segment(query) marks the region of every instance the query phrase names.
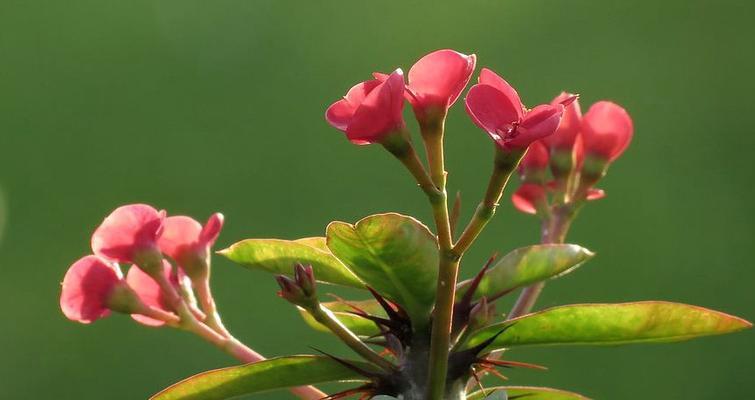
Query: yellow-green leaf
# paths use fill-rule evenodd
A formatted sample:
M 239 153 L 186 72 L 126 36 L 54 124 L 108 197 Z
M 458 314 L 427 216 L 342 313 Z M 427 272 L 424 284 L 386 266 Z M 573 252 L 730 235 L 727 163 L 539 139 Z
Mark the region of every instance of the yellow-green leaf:
M 589 400 L 589 398 L 583 396 L 572 392 L 544 387 L 512 386 L 487 387 L 484 391 L 477 391 L 468 395 L 467 400 L 484 400 L 489 395 L 498 391 L 505 391 L 509 400 L 519 399 L 534 400 Z
M 350 369 L 327 357 L 309 356 L 291 356 L 274 358 L 255 363 L 204 372 L 181 381 L 165 389 L 151 398 L 151 400 L 223 400 L 243 395 L 290 387 L 315 384 L 334 381 L 353 380 L 364 379 Z M 352 361 L 357 365 L 368 370 L 372 368 L 369 364 L 357 361 Z
M 364 284 L 340 261 L 323 246 L 322 238 L 305 238 L 293 241 L 276 239 L 249 239 L 241 241 L 224 250 L 218 252 L 231 260 L 250 269 L 262 270 L 270 273 L 290 275 L 293 273 L 293 265 L 298 262 L 312 265 L 317 280 L 321 282 L 359 288 L 364 288 Z
M 480 343 L 508 327 L 489 347 L 489 349 L 504 348 L 516 346 L 573 344 L 574 345 L 612 345 L 637 343 L 682 341 L 698 337 L 730 333 L 750 328 L 752 324 L 740 318 L 720 312 L 686 304 L 658 301 L 639 302 L 612 304 L 583 304 L 555 307 L 487 327 L 472 334 L 466 346 L 472 346 Z
M 501 295 L 521 287 L 528 286 L 536 282 L 564 275 L 572 271 L 595 255 L 588 250 L 575 244 L 545 244 L 519 248 L 509 253 L 498 261 L 483 277 L 475 294 L 475 298 L 485 296 L 489 298 Z M 458 292 L 461 296 L 466 290 L 471 281 L 466 281 L 459 284 Z
M 427 322 L 434 302 L 437 278 L 438 258 L 438 246 L 434 235 L 425 225 L 411 217 L 393 213 L 371 215 L 352 225 L 344 222 L 332 222 L 327 229 L 327 246 L 349 269 L 365 283 L 406 309 L 415 324 L 419 326 Z

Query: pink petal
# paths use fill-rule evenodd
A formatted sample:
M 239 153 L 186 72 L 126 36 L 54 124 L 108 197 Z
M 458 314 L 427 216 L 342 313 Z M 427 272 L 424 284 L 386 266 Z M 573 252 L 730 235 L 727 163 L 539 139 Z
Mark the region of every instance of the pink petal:
M 512 202 L 516 209 L 524 213 L 531 214 L 536 214 L 537 212 L 538 204 L 546 200 L 546 193 L 544 188 L 538 184 L 526 183 L 521 185 L 518 189 L 512 196 Z
M 201 232 L 199 241 L 209 247 L 212 247 L 218 238 L 223 226 L 224 222 L 224 218 L 223 214 L 219 213 L 213 213 L 209 218 Z
M 68 319 L 87 324 L 110 314 L 107 304 L 109 295 L 120 280 L 119 272 L 115 266 L 96 256 L 90 255 L 78 260 L 70 267 L 65 275 L 62 285 L 62 291 L 60 301 L 61 310 Z
M 163 232 L 158 240 L 158 244 L 161 251 L 175 260 L 179 260 L 184 252 L 188 251 L 192 251 L 199 241 L 202 230 L 201 224 L 192 218 L 185 216 L 172 216 L 165 219 Z
M 423 110 L 428 107 L 436 107 L 446 110 L 455 102 L 469 81 L 474 70 L 476 61 L 476 55 L 467 55 L 451 50 L 446 49 L 433 52 L 421 58 L 410 69 L 408 75 L 408 88 L 415 97 L 411 97 L 412 106 L 417 110 Z
M 346 133 L 349 140 L 356 144 L 366 144 L 379 142 L 386 135 L 404 127 L 403 115 L 404 87 L 403 72 L 398 68 L 386 80 L 375 87 L 360 104 L 347 128 Z
M 525 108 L 517 92 L 508 82 L 491 70 L 486 68 L 483 68 L 480 73 L 478 80 L 479 83 L 495 87 L 507 97 L 510 99 L 511 103 L 515 105 L 519 121 L 523 118 Z
M 583 118 L 582 129 L 582 136 L 586 153 L 595 155 L 605 159 L 610 162 L 615 160 L 626 150 L 633 136 L 633 123 L 627 112 L 617 104 L 607 101 L 601 101 L 592 105 Z
M 605 197 L 606 195 L 604 190 L 595 188 L 589 188 L 587 192 L 586 198 L 589 202 L 590 201 L 601 199 Z
M 553 134 L 544 139 L 544 140 L 550 148 L 565 150 L 569 150 L 573 149 L 576 139 L 581 127 L 582 117 L 581 109 L 578 100 L 574 98 L 574 94 L 563 92 L 550 103 L 555 106 L 571 100 L 569 104 L 565 106 L 563 116 L 557 129 Z
M 162 290 L 156 281 L 136 266 L 132 266 L 129 270 L 126 277 L 126 282 L 134 291 L 145 305 L 161 309 L 167 312 L 169 312 L 163 301 Z M 149 326 L 160 326 L 164 325 L 164 321 L 154 319 L 138 314 L 132 314 L 131 317 L 139 323 Z M 171 280 L 171 266 L 167 261 L 163 261 L 163 269 L 165 277 Z
M 517 135 L 509 141 L 509 146 L 523 148 L 528 146 L 534 141 L 545 137 L 552 134 L 558 126 L 564 109 L 563 105 L 539 105 L 526 114 L 517 130 Z
M 549 164 L 549 152 L 545 144 L 541 141 L 535 141 L 529 146 L 526 154 L 520 163 L 520 170 L 541 170 L 547 168 Z
M 91 242 L 92 248 L 95 254 L 117 262 L 132 263 L 134 253 L 143 250 L 150 250 L 156 248 L 157 237 L 160 233 L 165 216 L 164 212 L 159 212 L 151 206 L 143 204 L 133 204 L 120 207 L 113 211 L 102 223 L 93 234 Z
M 477 84 L 470 89 L 465 100 L 466 110 L 468 114 L 476 125 L 487 132 L 496 143 L 501 147 L 505 147 L 508 139 L 506 136 L 508 131 L 514 129 L 514 125 L 519 121 L 518 116 L 518 106 L 511 102 L 511 98 L 507 96 L 495 87 L 484 84 Z

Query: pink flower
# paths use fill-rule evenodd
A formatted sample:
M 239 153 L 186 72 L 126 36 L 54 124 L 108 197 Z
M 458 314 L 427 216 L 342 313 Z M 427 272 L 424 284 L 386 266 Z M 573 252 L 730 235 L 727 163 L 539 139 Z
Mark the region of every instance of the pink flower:
M 469 81 L 475 68 L 476 60 L 476 55 L 467 55 L 451 50 L 445 49 L 433 52 L 423 57 L 412 66 L 408 73 L 408 83 L 406 87 L 407 97 L 417 117 L 421 120 L 429 113 L 440 112 L 444 115 L 457 99 Z
M 558 127 L 553 134 L 543 139 L 549 148 L 564 151 L 571 151 L 574 147 L 579 133 L 581 129 L 582 117 L 581 109 L 576 95 L 567 92 L 563 92 L 551 101 L 551 105 L 563 104 L 569 102 L 565 107 L 562 118 Z
M 125 281 L 133 290 L 137 295 L 141 302 L 150 307 L 156 308 L 168 313 L 170 312 L 164 298 L 163 292 L 157 282 L 139 268 L 134 266 L 129 269 Z M 166 322 L 138 314 L 131 314 L 132 318 L 143 325 L 152 326 L 162 326 Z M 171 266 L 167 261 L 163 260 L 163 269 L 162 273 L 169 282 L 174 281 L 171 277 Z
M 157 240 L 162 230 L 165 214 L 164 210 L 159 212 L 151 206 L 143 204 L 134 204 L 119 207 L 110 214 L 95 231 L 92 237 L 91 244 L 94 254 L 121 263 L 138 263 L 139 259 L 145 256 L 159 257 L 159 251 L 157 245 Z
M 609 162 L 614 161 L 626 150 L 633 136 L 633 123 L 627 112 L 617 104 L 607 101 L 601 101 L 592 105 L 583 118 L 581 140 L 582 138 L 585 154 L 594 156 Z
M 546 205 L 546 191 L 544 187 L 540 185 L 531 183 L 523 183 L 512 196 L 512 203 L 514 204 L 515 208 L 524 213 L 531 214 L 537 214 L 538 210 Z
M 531 110 L 527 110 L 522 103 L 516 90 L 503 79 L 490 70 L 482 69 L 479 79 L 479 83 L 471 88 L 466 98 L 466 109 L 471 118 L 476 125 L 487 132 L 490 136 L 502 150 L 509 151 L 513 149 L 525 149 L 534 141 L 552 134 L 558 126 L 564 109 L 564 104 L 551 105 L 547 104 L 539 105 Z
M 165 219 L 163 232 L 158 241 L 161 251 L 175 260 L 191 277 L 206 271 L 211 249 L 219 235 L 222 228 L 224 219 L 222 214 L 216 212 L 208 220 L 204 227 L 197 221 L 187 216 L 172 216 Z
M 115 266 L 96 256 L 90 255 L 78 260 L 70 267 L 65 275 L 62 285 L 62 291 L 60 301 L 61 310 L 68 319 L 87 324 L 109 315 L 110 311 L 108 304 L 115 288 L 122 280 L 120 271 Z
M 328 109 L 325 116 L 328 123 L 334 127 L 346 133 L 347 138 L 353 143 L 362 145 L 380 142 L 388 135 L 404 128 L 405 124 L 402 116 L 405 88 L 402 70 L 398 69 L 383 80 L 375 79 L 359 83 L 350 89 L 344 98 L 332 104 Z

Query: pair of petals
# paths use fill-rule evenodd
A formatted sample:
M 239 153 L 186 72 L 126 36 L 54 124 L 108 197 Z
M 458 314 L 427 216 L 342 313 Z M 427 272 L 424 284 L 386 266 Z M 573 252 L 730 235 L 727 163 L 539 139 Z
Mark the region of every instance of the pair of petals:
M 91 240 L 91 244 L 94 254 L 119 263 L 133 263 L 137 253 L 145 251 L 155 251 L 157 247 L 157 240 L 163 229 L 163 224 L 166 217 L 165 211 L 158 211 L 154 208 L 145 204 L 132 204 L 119 207 L 110 214 L 95 231 Z
M 133 291 L 144 305 L 161 309 L 166 312 L 170 312 L 163 302 L 163 297 L 160 287 L 152 278 L 135 266 L 131 267 L 125 280 L 117 266 L 98 256 L 88 255 L 75 262 L 68 270 L 63 281 L 60 302 L 61 310 L 68 319 L 82 323 L 87 324 L 110 315 L 109 302 L 117 286 L 126 285 Z M 150 326 L 162 326 L 164 322 L 137 314 L 132 314 L 133 318 L 140 323 Z M 168 278 L 171 272 L 170 263 L 164 262 L 164 272 Z
M 449 49 L 443 49 L 431 53 L 418 60 L 410 69 L 408 75 L 407 98 L 418 117 L 422 118 L 428 110 L 437 109 L 445 113 L 456 101 L 470 80 L 476 65 L 476 56 L 463 54 Z
M 472 120 L 477 126 L 486 131 L 501 149 L 506 150 L 527 148 L 532 142 L 552 134 L 558 126 L 565 106 L 559 103 L 555 105 L 547 104 L 539 105 L 528 111 L 522 103 L 516 90 L 502 78 L 488 69 L 482 69 L 479 79 L 479 83 L 471 88 L 466 98 L 466 109 Z
M 404 127 L 403 113 L 402 115 L 405 88 L 402 70 L 398 69 L 382 80 L 376 79 L 362 82 L 354 86 L 349 90 L 344 98 L 332 104 L 326 112 L 326 120 L 334 127 L 346 133 L 347 138 L 353 143 L 360 145 L 375 143 L 379 142 L 389 134 Z

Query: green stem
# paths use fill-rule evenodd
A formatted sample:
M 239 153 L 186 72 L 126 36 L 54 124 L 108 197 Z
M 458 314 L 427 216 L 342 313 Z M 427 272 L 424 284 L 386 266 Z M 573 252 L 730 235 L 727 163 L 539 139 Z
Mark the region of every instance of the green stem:
M 499 201 L 502 195 L 504 189 L 510 177 L 523 155 L 523 152 L 507 153 L 497 150 L 495 164 L 484 198 L 478 206 L 475 213 L 453 248 L 453 252 L 458 255 L 462 255 L 472 244 L 495 213 Z
M 397 369 L 392 363 L 375 352 L 364 343 L 339 320 L 334 316 L 332 312 L 318 303 L 314 306 L 306 309 L 316 321 L 325 326 L 353 350 L 368 361 L 373 363 L 390 372 Z

